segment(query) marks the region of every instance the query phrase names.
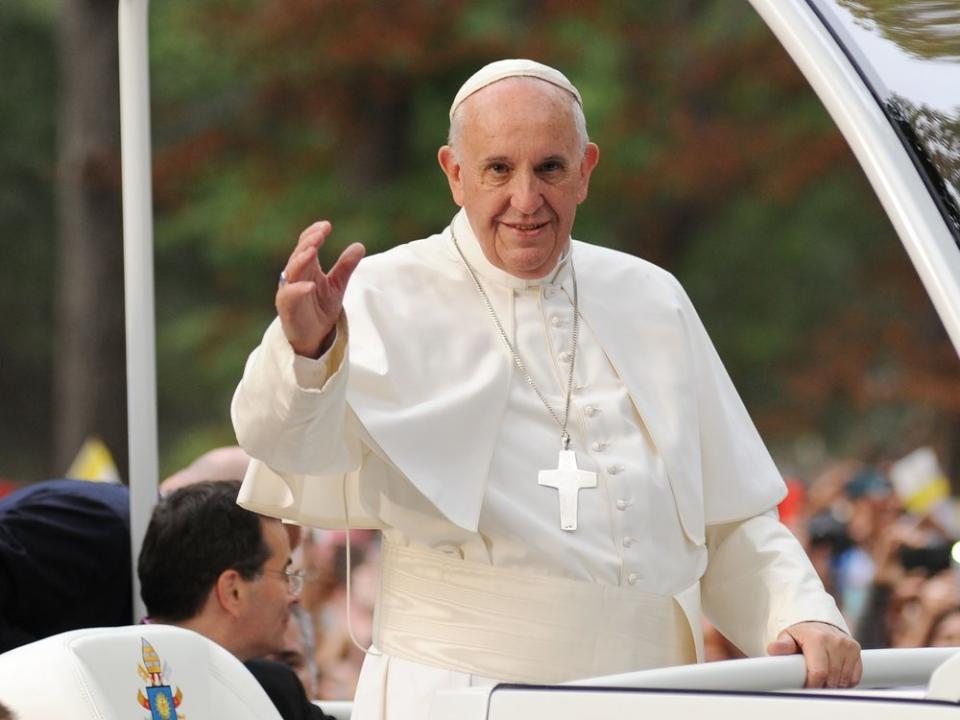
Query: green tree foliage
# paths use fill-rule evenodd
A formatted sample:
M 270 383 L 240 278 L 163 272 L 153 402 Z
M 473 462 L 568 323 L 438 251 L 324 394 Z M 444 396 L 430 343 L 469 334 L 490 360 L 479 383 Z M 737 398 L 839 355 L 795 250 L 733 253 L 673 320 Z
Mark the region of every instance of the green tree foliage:
M 58 80 L 52 12 L 47 3 L 21 1 L 0 3 L 0 68 L 4 68 L 0 92 L 0 239 L 0 336 L 0 475 L 20 476 L 53 472 L 45 463 L 52 449 L 51 352 L 54 289 L 52 281 L 55 261 L 52 250 L 56 232 L 54 198 L 55 127 Z
M 196 393 L 168 393 L 167 418 L 195 418 L 205 402 L 211 434 L 221 433 L 223 412 L 245 353 L 269 319 L 274 279 L 301 228 L 317 217 L 332 218 L 336 230 L 326 259 L 356 239 L 374 251 L 442 229 L 454 210 L 434 158 L 446 133 L 448 103 L 462 80 L 481 64 L 503 56 L 530 56 L 564 68 L 583 93 L 591 134 L 604 151 L 591 193 L 578 218 L 577 235 L 649 258 L 677 272 L 692 294 L 761 427 L 776 439 L 812 428 L 829 434 L 838 448 L 864 435 L 849 409 L 909 418 L 910 391 L 895 392 L 902 410 L 890 411 L 891 398 L 870 395 L 878 372 L 905 359 L 875 346 L 874 339 L 909 312 L 932 318 L 901 249 L 843 141 L 792 63 L 747 5 L 726 2 L 668 3 L 485 2 L 321 3 L 287 0 L 192 2 L 167 0 L 155 25 L 154 65 L 158 92 L 158 197 L 163 199 L 159 239 L 162 265 L 210 278 L 204 287 L 179 288 L 161 340 L 172 366 L 195 363 Z M 847 326 L 849 301 L 873 322 L 855 350 L 835 328 Z M 858 376 L 828 371 L 849 355 L 862 356 Z M 929 332 L 919 346 L 951 352 L 941 332 Z M 893 302 L 886 294 L 906 282 L 910 301 Z M 939 368 L 941 383 L 956 388 L 957 369 Z
M 776 443 L 803 431 L 827 434 L 836 449 L 896 437 L 921 406 L 929 417 L 922 427 L 934 435 L 960 412 L 943 398 L 959 396 L 957 362 L 891 229 L 838 132 L 796 69 L 748 4 L 720 0 L 637 2 L 546 0 L 376 2 L 372 0 L 166 0 L 152 4 L 152 68 L 162 470 L 168 471 L 215 444 L 232 442 L 227 406 L 244 361 L 270 320 L 276 279 L 301 229 L 321 216 L 335 223 L 326 261 L 356 239 L 373 252 L 441 230 L 455 210 L 434 156 L 446 136 L 448 104 L 462 81 L 483 63 L 503 57 L 532 57 L 563 68 L 583 93 L 591 136 L 601 146 L 601 161 L 576 224 L 576 236 L 646 257 L 674 271 L 689 290 L 764 435 Z M 906 366 L 918 356 L 928 360 L 917 373 Z

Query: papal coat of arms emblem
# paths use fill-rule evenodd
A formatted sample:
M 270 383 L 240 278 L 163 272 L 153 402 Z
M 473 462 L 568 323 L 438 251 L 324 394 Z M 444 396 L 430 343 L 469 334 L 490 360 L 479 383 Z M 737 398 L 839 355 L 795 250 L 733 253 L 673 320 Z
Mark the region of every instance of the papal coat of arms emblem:
M 141 637 L 143 665 L 138 665 L 138 672 L 141 678 L 147 683 L 146 687 L 138 691 L 137 698 L 141 706 L 151 712 L 150 720 L 184 720 L 184 716 L 180 714 L 176 710 L 181 703 L 183 696 L 179 686 L 175 690 L 163 680 L 164 670 L 157 652 L 149 642 Z M 143 690 L 147 690 L 145 696 Z

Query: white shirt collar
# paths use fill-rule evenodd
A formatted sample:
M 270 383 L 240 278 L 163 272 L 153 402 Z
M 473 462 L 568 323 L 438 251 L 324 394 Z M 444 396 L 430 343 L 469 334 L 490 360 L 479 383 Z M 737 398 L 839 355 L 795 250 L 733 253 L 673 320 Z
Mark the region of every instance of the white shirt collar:
M 547 275 L 541 278 L 531 279 L 519 278 L 492 264 L 485 255 L 473 231 L 465 211 L 461 209 L 451 222 L 451 228 L 467 260 L 479 276 L 487 280 L 515 290 L 523 290 L 547 285 L 559 287 L 569 276 L 569 259 L 572 255 L 572 242 L 558 261 L 557 266 Z

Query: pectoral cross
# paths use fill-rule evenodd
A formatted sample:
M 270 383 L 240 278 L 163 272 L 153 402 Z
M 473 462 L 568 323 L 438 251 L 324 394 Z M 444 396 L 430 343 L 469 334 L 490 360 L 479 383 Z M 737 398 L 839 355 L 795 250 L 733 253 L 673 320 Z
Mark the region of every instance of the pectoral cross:
M 560 528 L 565 531 L 573 531 L 577 529 L 578 504 L 578 493 L 581 488 L 593 488 L 597 486 L 596 473 L 578 469 L 574 450 L 562 449 L 559 454 L 558 470 L 543 470 L 538 473 L 539 485 L 551 487 L 558 490 L 560 509 Z

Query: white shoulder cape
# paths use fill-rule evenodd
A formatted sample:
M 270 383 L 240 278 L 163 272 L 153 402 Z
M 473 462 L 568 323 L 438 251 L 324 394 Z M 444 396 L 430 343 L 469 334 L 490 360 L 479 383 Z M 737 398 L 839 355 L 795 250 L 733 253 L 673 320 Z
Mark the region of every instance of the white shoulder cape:
M 387 457 L 447 519 L 468 530 L 476 530 L 494 445 L 507 402 L 513 364 L 451 241 L 450 230 L 362 260 L 348 287 L 345 309 L 350 324 L 348 404 Z M 621 377 L 663 458 L 686 533 L 695 543 L 703 544 L 705 525 L 739 520 L 767 511 L 785 496 L 784 485 L 685 292 L 670 274 L 638 258 L 573 240 L 572 255 L 579 284 L 581 314 Z M 507 332 L 512 334 L 512 290 L 494 286 L 487 290 Z M 462 237 L 463 213 L 456 218 L 458 237 Z

